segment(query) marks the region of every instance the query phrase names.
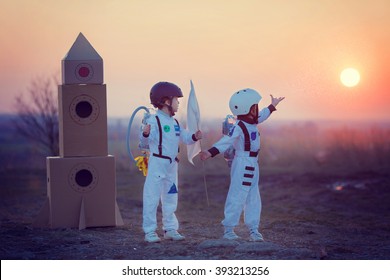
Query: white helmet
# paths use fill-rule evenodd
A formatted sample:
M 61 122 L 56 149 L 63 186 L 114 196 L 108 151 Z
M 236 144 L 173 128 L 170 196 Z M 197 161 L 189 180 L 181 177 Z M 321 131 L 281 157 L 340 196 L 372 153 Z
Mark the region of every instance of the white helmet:
M 247 88 L 249 89 L 244 89 L 234 93 L 230 99 L 229 104 L 230 109 L 233 114 L 234 115 L 238 116 L 239 115 L 244 115 L 248 114 L 252 105 L 257 104 L 259 103 L 262 97 L 261 96 L 257 91 Z

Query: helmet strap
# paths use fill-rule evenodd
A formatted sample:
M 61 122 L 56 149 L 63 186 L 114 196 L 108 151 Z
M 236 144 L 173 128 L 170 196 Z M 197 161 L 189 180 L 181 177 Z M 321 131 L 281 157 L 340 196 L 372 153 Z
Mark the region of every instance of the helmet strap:
M 169 104 L 164 103 L 166 102 L 162 103 L 162 106 L 167 108 L 170 115 L 170 116 L 174 116 L 175 114 L 171 105 L 172 103 L 172 98 L 167 99 L 169 102 Z
M 252 115 L 255 125 L 256 124 L 258 124 L 259 113 L 258 109 L 258 105 L 256 104 L 252 106 L 254 106 L 254 110 L 253 108 L 254 112 L 250 114 Z

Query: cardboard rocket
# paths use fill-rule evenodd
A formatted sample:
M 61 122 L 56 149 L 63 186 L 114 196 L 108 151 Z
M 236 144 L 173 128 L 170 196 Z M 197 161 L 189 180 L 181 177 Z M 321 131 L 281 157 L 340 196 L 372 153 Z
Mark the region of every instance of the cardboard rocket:
M 79 228 L 113 226 L 124 225 L 116 200 L 115 158 L 108 153 L 106 85 L 103 84 L 103 60 L 84 36 L 80 33 L 70 50 L 62 61 L 62 84 L 58 88 L 59 112 L 59 133 L 60 155 L 56 157 L 47 157 L 46 161 L 47 167 L 47 199 L 34 225 L 39 226 L 47 226 L 51 228 Z

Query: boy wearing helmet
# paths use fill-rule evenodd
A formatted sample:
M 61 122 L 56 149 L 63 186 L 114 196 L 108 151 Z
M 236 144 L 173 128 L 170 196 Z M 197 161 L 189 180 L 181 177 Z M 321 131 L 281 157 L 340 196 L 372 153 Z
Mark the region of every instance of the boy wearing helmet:
M 271 105 L 258 112 L 258 104 L 262 97 L 258 92 L 252 89 L 244 89 L 233 94 L 230 100 L 229 105 L 231 111 L 237 117 L 237 121 L 230 131 L 229 135 L 225 135 L 208 150 L 201 152 L 201 159 L 205 160 L 225 151 L 232 145 L 235 150 L 235 154 L 231 168 L 231 180 L 228 193 L 225 204 L 223 225 L 224 227 L 224 233 L 223 238 L 232 240 L 240 238 L 233 230 L 238 224 L 242 211 L 244 211 L 244 221 L 250 232 L 250 241 L 263 241 L 263 237 L 258 230 L 260 222 L 261 206 L 261 201 L 259 189 L 259 174 L 258 155 L 260 148 L 260 135 L 257 129 L 257 124 L 265 121 L 276 108 L 277 104 L 285 98 L 274 98 L 271 94 Z
M 178 121 L 173 117 L 178 110 L 179 104 L 178 98 L 183 97 L 181 89 L 173 83 L 165 82 L 159 82 L 152 87 L 150 94 L 151 104 L 158 109 L 155 117 L 148 118 L 148 123 L 144 128 L 141 136 L 141 141 L 148 140 L 150 152 L 150 157 L 148 165 L 148 171 L 144 185 L 143 198 L 143 229 L 145 233 L 145 241 L 150 242 L 158 242 L 161 240 L 156 232 L 157 226 L 156 214 L 160 199 L 162 206 L 162 219 L 164 234 L 164 239 L 177 240 L 184 240 L 184 236 L 178 233 L 179 224 L 175 214 L 178 200 L 178 184 L 177 175 L 178 171 L 177 158 L 180 142 L 187 144 L 192 144 L 202 138 L 202 133 L 198 131 L 192 134 L 186 130 L 180 128 Z

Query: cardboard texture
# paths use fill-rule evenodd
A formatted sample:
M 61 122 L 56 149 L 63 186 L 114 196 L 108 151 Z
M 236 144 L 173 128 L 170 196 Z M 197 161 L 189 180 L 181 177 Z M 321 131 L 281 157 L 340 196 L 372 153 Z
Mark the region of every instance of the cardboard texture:
M 60 156 L 64 157 L 85 156 L 105 156 L 108 154 L 107 121 L 106 85 L 60 85 L 58 98 L 59 102 L 59 136 Z
M 32 225 L 40 227 L 61 228 L 75 228 L 84 229 L 88 227 L 118 226 L 124 224 L 116 200 L 115 157 L 108 155 L 107 120 L 106 85 L 103 85 L 103 60 L 81 33 L 62 62 L 62 69 L 63 85 L 58 86 L 59 122 L 59 135 L 60 157 L 47 157 L 47 198 L 36 220 Z
M 49 208 L 45 211 L 49 210 L 49 228 L 61 228 L 65 227 L 82 229 L 88 227 L 114 226 L 123 224 L 123 220 L 117 210 L 116 199 L 115 160 L 113 156 L 107 156 L 103 157 L 77 157 L 73 158 L 47 157 L 47 189 L 49 204 Z M 44 218 L 40 220 L 44 223 Z
M 103 84 L 103 60 L 100 56 L 88 41 L 82 33 L 80 33 L 71 48 L 62 61 L 62 84 Z

